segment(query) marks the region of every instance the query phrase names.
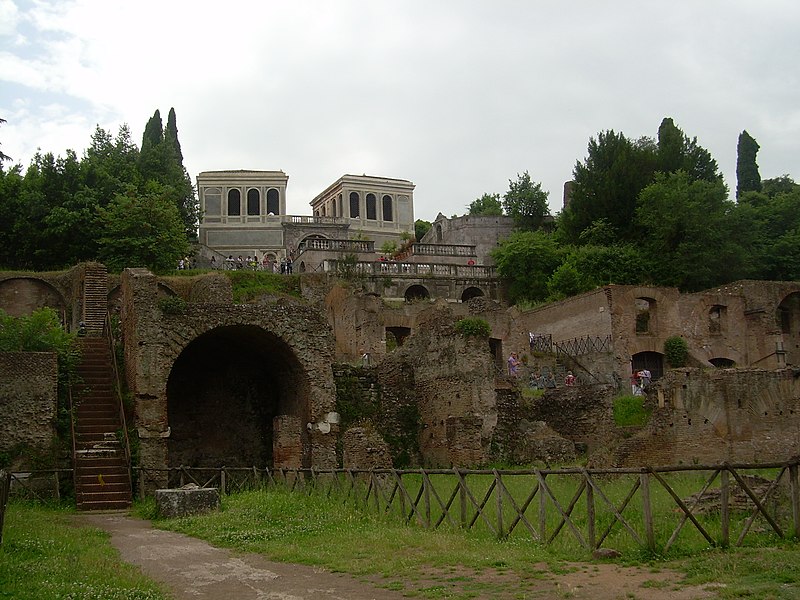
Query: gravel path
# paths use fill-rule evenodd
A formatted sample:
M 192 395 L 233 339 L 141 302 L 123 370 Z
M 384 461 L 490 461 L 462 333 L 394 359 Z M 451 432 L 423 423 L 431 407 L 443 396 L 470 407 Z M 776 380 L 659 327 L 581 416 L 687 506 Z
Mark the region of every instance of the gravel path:
M 317 568 L 300 565 L 272 562 L 253 554 L 236 554 L 224 549 L 216 548 L 203 541 L 182 534 L 154 529 L 146 521 L 119 514 L 78 515 L 80 523 L 107 531 L 111 534 L 111 543 L 120 553 L 123 560 L 140 567 L 145 575 L 164 584 L 176 600 L 324 600 L 390 600 L 404 598 L 399 593 L 374 587 L 356 580 L 349 576 L 331 573 Z

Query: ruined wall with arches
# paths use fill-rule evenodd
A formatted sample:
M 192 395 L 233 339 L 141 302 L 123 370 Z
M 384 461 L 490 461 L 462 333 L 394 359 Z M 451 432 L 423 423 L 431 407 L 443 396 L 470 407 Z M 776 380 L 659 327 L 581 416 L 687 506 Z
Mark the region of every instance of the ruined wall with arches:
M 152 469 L 184 465 L 201 466 L 225 464 L 229 466 L 335 466 L 334 438 L 329 415 L 336 410 L 332 370 L 334 347 L 332 331 L 319 311 L 301 302 L 284 299 L 249 305 L 189 302 L 184 310 L 171 315 L 159 308 L 159 280 L 146 270 L 128 269 L 122 276 L 122 316 L 127 376 L 135 401 L 135 422 L 140 442 L 141 465 Z

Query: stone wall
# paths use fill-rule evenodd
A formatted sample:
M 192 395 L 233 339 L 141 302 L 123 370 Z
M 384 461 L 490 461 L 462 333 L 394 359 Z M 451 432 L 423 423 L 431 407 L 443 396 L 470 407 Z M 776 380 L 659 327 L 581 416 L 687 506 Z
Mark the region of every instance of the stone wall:
M 56 435 L 55 422 L 57 411 L 57 382 L 58 374 L 56 353 L 28 352 L 2 352 L 0 356 L 0 452 L 7 452 L 21 447 L 25 447 L 38 453 L 46 453 L 51 449 Z M 13 467 L 20 469 L 30 465 L 18 464 Z
M 557 433 L 584 448 L 590 455 L 600 448 L 607 446 L 617 438 L 619 431 L 614 422 L 613 417 L 612 399 L 615 394 L 614 386 L 604 385 L 584 385 L 547 390 L 541 397 L 526 399 L 520 408 L 520 417 L 530 421 L 543 421 Z
M 790 369 L 771 371 L 756 369 L 730 369 L 722 370 L 680 369 L 669 373 L 652 388 L 649 399 L 655 410 L 648 428 L 620 444 L 615 454 L 615 462 L 620 466 L 648 464 L 657 465 L 688 463 L 712 464 L 725 461 L 750 463 L 786 460 L 797 455 L 800 448 L 800 370 Z

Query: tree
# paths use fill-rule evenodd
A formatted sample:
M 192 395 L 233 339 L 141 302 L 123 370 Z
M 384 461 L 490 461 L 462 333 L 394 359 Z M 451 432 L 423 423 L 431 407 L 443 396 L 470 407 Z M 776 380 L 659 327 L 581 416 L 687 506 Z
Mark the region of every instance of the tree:
M 139 169 L 144 181 L 153 180 L 165 186 L 164 193 L 173 200 L 179 210 L 187 238 L 195 239 L 199 220 L 199 205 L 191 179 L 183 164 L 183 158 L 178 133 L 174 108 L 171 108 L 168 117 L 167 130 L 163 129 L 159 110 L 150 118 L 145 128 L 139 159 Z
M 736 168 L 737 180 L 736 198 L 738 199 L 744 192 L 751 191 L 759 192 L 762 188 L 761 178 L 756 161 L 757 153 L 760 147 L 754 138 L 752 138 L 746 130 L 743 130 L 738 139 L 737 148 L 737 164 Z
M 588 245 L 576 247 L 569 251 L 563 263 L 556 269 L 548 282 L 548 289 L 552 299 L 559 299 L 594 289 L 602 285 L 612 284 L 631 285 L 646 283 L 649 278 L 647 260 L 635 245 L 598 246 Z
M 550 215 L 548 203 L 548 192 L 542 190 L 540 183 L 532 181 L 527 170 L 521 175 L 517 174 L 517 181 L 509 180 L 509 189 L 503 197 L 503 208 L 508 215 L 514 218 L 515 223 L 519 228 L 532 231 L 540 228 L 546 216 Z
M 10 160 L 12 158 L 5 154 L 1 151 L 0 152 L 0 164 L 1 166 L 3 161 Z M 5 119 L 0 118 L 0 125 L 1 125 L 7 122 Z
M 418 243 L 426 233 L 430 230 L 432 226 L 431 222 L 419 219 L 415 220 L 415 238 Z
M 779 177 L 768 179 L 762 181 L 762 187 L 761 191 L 769 197 L 774 197 L 781 193 L 789 193 L 799 188 L 800 188 L 800 184 L 795 183 L 793 179 L 788 175 L 786 174 Z
M 548 280 L 561 261 L 561 254 L 555 241 L 551 235 L 541 231 L 516 231 L 503 241 L 492 253 L 499 275 L 508 282 L 511 302 L 527 301 L 538 302 L 547 298 L 548 294 L 547 284 Z
M 690 138 L 679 128 L 675 126 L 672 118 L 667 117 L 662 120 L 658 131 L 657 170 L 663 173 L 674 173 L 680 170 L 685 172 L 693 180 L 717 181 L 722 179 L 716 162 L 708 151 L 697 144 L 697 138 Z
M 117 196 L 106 209 L 100 209 L 103 228 L 100 240 L 100 258 L 113 270 L 121 270 L 126 267 L 135 266 L 146 267 L 158 272 L 164 272 L 174 269 L 179 259 L 187 254 L 189 249 L 178 210 L 171 198 L 156 184 L 151 184 L 150 192 L 140 195 L 130 194 Z
M 634 218 L 639 193 L 652 181 L 656 164 L 656 147 L 652 139 L 642 138 L 634 142 L 610 129 L 589 140 L 587 159 L 576 164 L 573 175 L 574 181 L 569 205 L 562 212 L 559 222 L 559 227 L 565 240 L 572 243 L 580 243 L 580 233 L 600 219 L 604 219 L 612 229 L 625 239 L 635 239 Z
M 684 171 L 657 175 L 655 182 L 642 191 L 636 219 L 643 232 L 641 250 L 648 259 L 654 283 L 658 285 L 676 286 L 685 291 L 695 291 L 712 287 L 738 278 L 743 272 L 744 252 L 733 232 L 731 214 L 735 205 L 727 199 L 727 189 L 721 181 L 694 180 Z
M 499 194 L 494 194 L 484 193 L 483 195 L 472 202 L 468 208 L 469 210 L 468 214 L 474 216 L 499 216 L 503 214 L 502 204 L 501 203 Z

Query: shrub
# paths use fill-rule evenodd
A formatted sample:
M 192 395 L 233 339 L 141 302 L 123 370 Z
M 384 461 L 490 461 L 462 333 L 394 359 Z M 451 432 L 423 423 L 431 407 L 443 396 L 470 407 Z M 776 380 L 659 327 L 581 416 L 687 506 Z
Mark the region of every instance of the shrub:
M 489 337 L 491 333 L 491 327 L 488 322 L 480 318 L 468 317 L 458 321 L 455 326 L 456 331 L 464 337 L 468 337 L 472 336 L 479 337 Z
M 625 395 L 618 397 L 613 400 L 613 417 L 616 425 L 622 427 L 642 426 L 647 423 L 652 411 L 644 406 L 644 396 Z
M 686 365 L 688 357 L 688 345 L 685 339 L 679 336 L 673 336 L 664 341 L 664 355 L 669 365 L 674 368 L 682 367 Z
M 178 296 L 167 296 L 158 300 L 158 307 L 164 314 L 175 315 L 184 314 L 187 307 L 187 302 Z

